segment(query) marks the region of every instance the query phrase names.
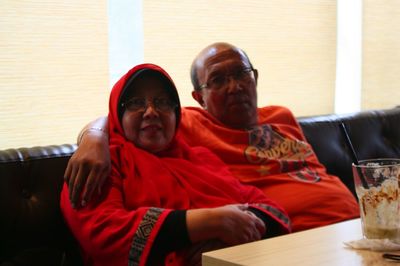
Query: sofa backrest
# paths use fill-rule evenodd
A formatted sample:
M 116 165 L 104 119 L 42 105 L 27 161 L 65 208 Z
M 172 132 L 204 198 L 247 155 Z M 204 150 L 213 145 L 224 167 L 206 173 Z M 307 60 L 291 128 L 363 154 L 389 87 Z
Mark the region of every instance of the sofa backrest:
M 69 158 L 76 149 L 76 145 L 59 145 L 53 146 L 0 150 L 0 265 L 80 265 L 81 263 L 78 247 L 63 221 L 59 206 L 60 192 L 62 188 L 64 171 Z
M 60 192 L 62 188 L 64 171 L 70 157 L 76 149 L 75 145 L 66 145 L 13 149 L 0 151 L 0 265 L 81 265 L 82 262 L 77 244 L 63 221 L 59 206 Z M 343 135 L 339 127 L 341 122 L 345 123 L 359 159 L 379 158 L 400 158 L 400 107 L 388 110 L 368 111 L 344 115 L 330 115 L 302 118 L 298 119 L 307 139 L 312 146 L 319 159 L 326 167 L 328 172 L 337 176 L 355 193 L 351 169 L 351 156 Z
M 340 115 L 330 115 L 298 118 L 298 120 L 308 141 L 312 146 L 320 162 L 326 166 L 328 173 L 338 176 L 347 187 L 355 194 L 351 165 L 352 161 L 351 151 L 347 145 L 343 134 L 339 126 L 343 122 L 346 127 L 359 160 L 378 158 L 400 158 L 400 107 L 390 109 L 366 111 L 356 113 Z

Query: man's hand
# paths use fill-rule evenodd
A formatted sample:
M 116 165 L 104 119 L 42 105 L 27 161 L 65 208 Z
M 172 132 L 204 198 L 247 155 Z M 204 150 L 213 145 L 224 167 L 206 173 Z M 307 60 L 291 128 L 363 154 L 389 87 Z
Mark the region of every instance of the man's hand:
M 65 180 L 69 187 L 69 193 L 71 204 L 74 208 L 85 205 L 91 198 L 95 190 L 100 194 L 103 185 L 110 172 L 111 166 L 110 156 L 108 142 L 108 136 L 105 132 L 97 130 L 92 130 L 88 129 L 81 138 L 79 147 L 69 160 L 64 176 Z

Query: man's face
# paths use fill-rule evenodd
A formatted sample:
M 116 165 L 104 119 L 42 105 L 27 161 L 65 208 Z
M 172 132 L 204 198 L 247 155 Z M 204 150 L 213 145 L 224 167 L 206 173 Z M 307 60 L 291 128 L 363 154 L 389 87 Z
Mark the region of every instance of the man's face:
M 247 59 L 243 53 L 235 49 L 216 49 L 211 49 L 200 58 L 197 71 L 199 83 L 202 88 L 193 92 L 193 97 L 212 115 L 222 123 L 231 128 L 244 129 L 257 125 L 257 95 L 256 91 L 257 79 L 257 71 L 252 69 Z

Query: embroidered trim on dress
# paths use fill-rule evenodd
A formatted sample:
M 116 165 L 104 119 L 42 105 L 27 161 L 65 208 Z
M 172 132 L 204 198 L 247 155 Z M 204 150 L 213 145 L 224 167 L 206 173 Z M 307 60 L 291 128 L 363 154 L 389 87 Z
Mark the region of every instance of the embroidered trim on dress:
M 150 236 L 155 224 L 160 216 L 164 209 L 158 208 L 150 208 L 143 217 L 134 235 L 128 259 L 128 265 L 136 266 L 139 265 L 140 260 L 148 239 Z
M 256 206 L 270 212 L 271 213 L 285 224 L 290 228 L 291 228 L 291 223 L 289 218 L 283 213 L 274 207 L 273 207 L 269 205 L 259 203 L 257 204 L 253 204 Z

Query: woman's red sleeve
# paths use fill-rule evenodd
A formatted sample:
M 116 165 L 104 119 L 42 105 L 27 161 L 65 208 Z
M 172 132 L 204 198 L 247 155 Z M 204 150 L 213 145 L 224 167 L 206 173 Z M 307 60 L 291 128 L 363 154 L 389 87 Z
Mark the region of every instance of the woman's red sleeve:
M 103 265 L 127 265 L 132 262 L 136 265 L 145 265 L 151 248 L 161 226 L 171 210 L 167 209 L 147 207 L 141 207 L 134 210 L 127 210 L 123 205 L 122 181 L 118 178 L 112 178 L 112 182 L 106 185 L 109 190 L 105 193 L 105 198 L 94 200 L 87 206 L 77 210 L 72 208 L 69 199 L 68 188 L 65 183 L 61 195 L 61 207 L 64 218 L 71 231 L 80 244 L 88 264 Z

